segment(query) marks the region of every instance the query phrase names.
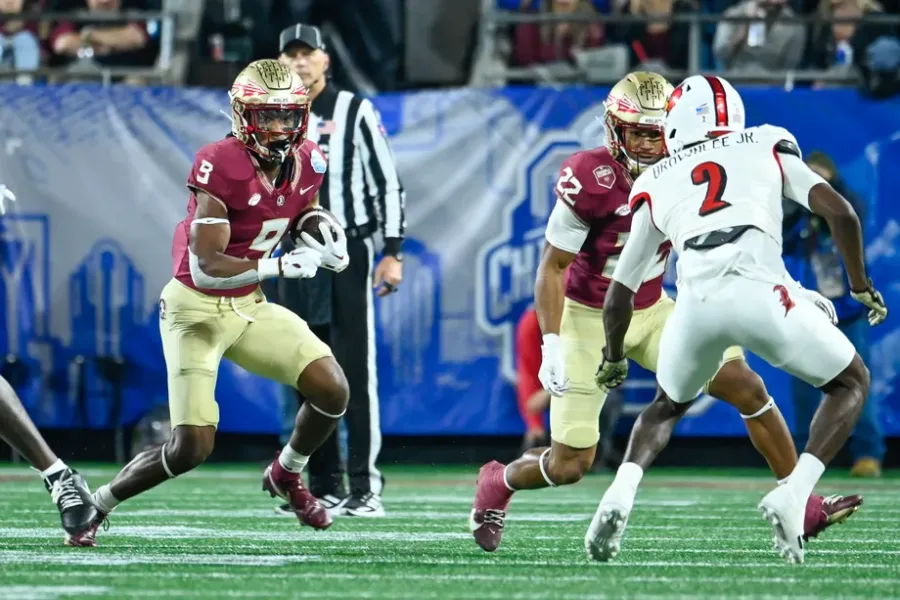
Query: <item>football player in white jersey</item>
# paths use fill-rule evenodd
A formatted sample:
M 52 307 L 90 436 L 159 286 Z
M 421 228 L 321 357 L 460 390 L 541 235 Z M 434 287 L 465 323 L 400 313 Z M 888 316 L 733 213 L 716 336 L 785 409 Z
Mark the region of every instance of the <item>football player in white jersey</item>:
M 784 129 L 767 125 L 744 129 L 745 113 L 741 98 L 729 83 L 720 77 L 691 76 L 673 91 L 668 104 L 663 134 L 669 155 L 636 179 L 629 201 L 633 214 L 632 229 L 619 260 L 603 308 L 607 344 L 597 374 L 597 385 L 618 386 L 628 373 L 622 344 L 631 319 L 634 295 L 661 242 L 669 238 L 679 256 L 676 306 L 662 333 L 657 378 L 672 413 L 699 396 L 704 383 L 718 371 L 725 348 L 736 345 L 749 349 L 766 361 L 821 389 L 826 394 L 813 420 L 808 444 L 791 475 L 760 501 L 759 509 L 774 529 L 776 550 L 790 562 L 803 563 L 803 523 L 805 502 L 826 467 L 840 449 L 856 423 L 869 389 L 869 372 L 849 340 L 836 327 L 832 309 L 818 294 L 804 289 L 788 275 L 781 257 L 782 196 L 821 216 L 829 226 L 845 264 L 853 298 L 869 307 L 869 323 L 876 326 L 886 318 L 887 308 L 866 273 L 860 221 L 849 203 L 803 162 L 795 137 Z M 618 476 L 603 497 L 585 542 L 618 547 L 639 481 L 620 482 Z

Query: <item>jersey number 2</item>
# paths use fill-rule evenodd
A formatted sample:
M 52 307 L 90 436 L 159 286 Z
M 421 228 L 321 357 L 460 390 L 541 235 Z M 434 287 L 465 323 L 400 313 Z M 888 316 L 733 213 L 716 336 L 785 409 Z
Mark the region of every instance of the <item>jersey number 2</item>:
M 721 200 L 727 184 L 727 175 L 723 166 L 714 162 L 705 162 L 696 166 L 691 173 L 692 183 L 697 186 L 708 185 L 705 197 L 699 211 L 699 215 L 704 217 L 730 206 L 728 202 Z

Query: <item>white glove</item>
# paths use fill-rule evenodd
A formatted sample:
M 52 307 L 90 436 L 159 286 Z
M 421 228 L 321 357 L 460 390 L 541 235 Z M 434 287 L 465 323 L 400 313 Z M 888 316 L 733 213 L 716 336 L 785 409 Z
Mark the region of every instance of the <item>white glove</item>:
M 322 263 L 322 254 L 315 249 L 303 247 L 294 250 L 280 257 L 263 259 L 259 260 L 258 272 L 260 281 L 273 277 L 282 277 L 290 279 L 305 279 L 315 277 L 318 268 Z
M 5 214 L 6 210 L 4 204 L 4 200 L 7 199 L 15 202 L 16 198 L 12 191 L 4 184 L 0 184 L 0 215 Z
M 869 308 L 868 319 L 870 326 L 874 326 L 883 322 L 886 318 L 888 311 L 882 296 L 873 286 L 871 278 L 869 279 L 867 289 L 859 292 L 851 290 L 851 297 Z
M 565 368 L 560 337 L 556 334 L 547 334 L 543 336 L 542 353 L 542 362 L 538 376 L 543 386 L 552 396 L 559 397 L 568 390 L 568 379 L 565 373 Z
M 598 387 L 609 389 L 617 387 L 623 383 L 627 376 L 628 370 L 628 364 L 627 357 L 617 361 L 611 361 L 607 360 L 604 347 L 603 355 L 603 359 L 595 375 L 595 381 Z
M 812 302 L 821 310 L 822 310 L 831 321 L 833 325 L 838 325 L 838 318 L 835 307 L 831 301 L 819 293 L 818 292 L 801 287 L 800 290 L 803 297 Z
M 322 266 L 335 272 L 342 272 L 349 265 L 349 257 L 347 251 L 347 241 L 345 231 L 340 227 L 335 227 L 336 237 L 332 235 L 332 229 L 329 224 L 324 222 L 319 224 L 319 230 L 322 234 L 325 244 L 320 243 L 309 234 L 304 232 L 299 235 L 305 245 L 319 252 L 322 257 Z

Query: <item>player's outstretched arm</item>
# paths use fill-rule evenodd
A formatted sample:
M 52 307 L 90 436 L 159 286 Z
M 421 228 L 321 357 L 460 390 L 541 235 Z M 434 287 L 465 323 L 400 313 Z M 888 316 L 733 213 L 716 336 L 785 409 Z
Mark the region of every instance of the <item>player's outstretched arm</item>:
M 604 326 L 606 335 L 605 359 L 613 363 L 624 359 L 624 341 L 634 311 L 634 299 L 649 269 L 654 264 L 659 247 L 665 240 L 665 236 L 653 225 L 650 207 L 646 202 L 632 203 L 633 216 L 631 232 L 616 265 L 603 307 Z
M 831 232 L 838 250 L 844 262 L 853 297 L 871 309 L 868 317 L 870 324 L 875 325 L 883 321 L 887 313 L 881 294 L 874 289 L 872 281 L 868 278 L 865 263 L 862 230 L 859 218 L 852 205 L 829 184 L 804 163 L 795 149 L 788 144 L 783 143 L 775 148 L 779 154 L 784 176 L 784 195 L 804 206 L 825 220 Z

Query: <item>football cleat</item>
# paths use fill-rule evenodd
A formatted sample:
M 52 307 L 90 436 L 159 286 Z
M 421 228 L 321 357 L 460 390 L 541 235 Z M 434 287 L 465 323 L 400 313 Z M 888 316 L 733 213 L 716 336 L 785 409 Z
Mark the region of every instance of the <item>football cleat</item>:
M 813 538 L 832 525 L 844 523 L 852 514 L 856 512 L 863 503 L 863 498 L 859 495 L 842 496 L 834 495 L 824 498 L 813 493 L 807 502 L 804 523 L 804 540 L 808 541 L 811 537 Z
M 595 561 L 606 562 L 616 557 L 620 551 L 622 540 L 630 513 L 624 507 L 613 504 L 600 504 L 594 516 L 585 537 L 585 549 L 589 558 Z
M 350 496 L 339 497 L 333 494 L 326 494 L 321 496 L 317 496 L 320 503 L 329 513 L 333 517 L 346 515 L 344 507 Z M 287 502 L 274 508 L 276 513 L 291 516 L 295 516 L 295 512 Z
M 363 494 L 352 494 L 347 500 L 343 507 L 344 514 L 349 516 L 364 517 L 384 517 L 386 514 L 382 502 L 381 496 L 370 492 Z
M 764 519 L 772 526 L 774 535 L 773 539 L 775 551 L 790 564 L 802 564 L 804 560 L 804 533 L 803 529 L 805 510 L 805 504 L 797 498 L 789 485 L 781 485 L 770 492 L 763 498 L 758 507 Z
M 493 552 L 499 547 L 503 532 L 507 509 L 512 497 L 513 493 L 505 484 L 503 480 L 504 465 L 496 461 L 492 461 L 483 466 L 480 470 L 476 484 L 477 488 L 474 502 L 469 521 L 469 526 L 477 545 L 487 552 Z
M 62 526 L 66 534 L 64 544 L 71 546 L 95 546 L 92 527 L 99 513 L 91 501 L 90 490 L 81 475 L 73 469 L 67 468 L 50 476 L 43 481 L 60 513 Z
M 287 471 L 278 461 L 279 451 L 274 461 L 265 469 L 262 485 L 263 490 L 268 492 L 273 497 L 279 497 L 287 501 L 296 516 L 302 523 L 317 529 L 324 530 L 331 526 L 333 520 L 329 512 L 319 501 L 304 485 L 300 474 Z

